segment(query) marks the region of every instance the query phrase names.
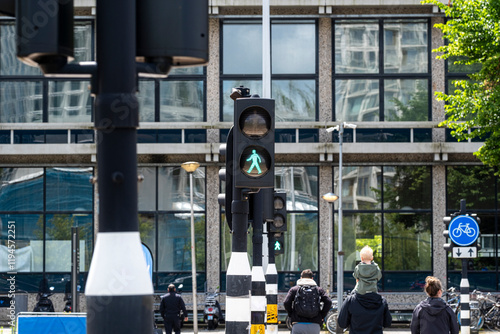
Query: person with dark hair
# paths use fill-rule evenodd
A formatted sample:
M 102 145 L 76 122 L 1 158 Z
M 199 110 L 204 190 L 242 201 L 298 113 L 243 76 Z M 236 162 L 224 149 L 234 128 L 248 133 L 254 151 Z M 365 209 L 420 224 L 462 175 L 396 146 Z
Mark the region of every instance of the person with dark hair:
M 383 334 L 383 328 L 391 327 L 392 322 L 392 318 L 386 299 L 376 292 L 367 292 L 363 295 L 356 291 L 352 291 L 354 292 L 348 296 L 343 303 L 338 316 L 338 324 L 340 328 L 345 328 L 349 327 L 349 334 Z
M 319 334 L 321 326 L 332 304 L 332 301 L 322 288 L 318 286 L 314 280 L 313 272 L 310 269 L 302 270 L 301 276 L 296 285 L 289 290 L 284 302 L 284 306 L 292 323 L 292 334 Z M 323 306 L 321 308 L 321 302 L 323 302 Z
M 428 298 L 417 305 L 413 312 L 411 324 L 410 326 L 412 334 L 459 334 L 459 328 L 456 316 L 450 307 L 441 297 L 443 292 L 441 282 L 438 278 L 429 275 L 425 280 L 425 291 L 428 296 Z
M 171 334 L 174 329 L 175 334 L 179 334 L 181 329 L 181 314 L 185 316 L 184 322 L 188 320 L 187 313 L 184 301 L 180 295 L 176 293 L 175 285 L 171 284 L 168 287 L 168 293 L 161 297 L 160 309 L 160 313 L 164 320 L 165 334 Z

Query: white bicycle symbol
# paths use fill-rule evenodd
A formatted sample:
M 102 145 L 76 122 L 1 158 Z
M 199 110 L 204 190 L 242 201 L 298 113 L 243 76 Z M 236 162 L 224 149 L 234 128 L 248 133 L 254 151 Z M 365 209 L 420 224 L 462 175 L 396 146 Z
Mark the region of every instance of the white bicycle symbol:
M 452 232 L 453 236 L 457 238 L 460 237 L 464 232 L 468 237 L 472 238 L 475 236 L 476 232 L 476 230 L 469 227 L 469 223 L 465 223 L 465 224 L 460 223 L 458 227 L 452 230 Z

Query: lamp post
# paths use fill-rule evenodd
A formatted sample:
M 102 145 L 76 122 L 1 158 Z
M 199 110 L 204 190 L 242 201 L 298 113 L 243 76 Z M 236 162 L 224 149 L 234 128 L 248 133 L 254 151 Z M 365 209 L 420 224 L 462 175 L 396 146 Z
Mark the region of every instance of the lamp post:
M 196 162 L 185 162 L 180 166 L 189 174 L 190 180 L 190 195 L 191 217 L 191 222 L 190 226 L 191 230 L 191 250 L 192 272 L 192 284 L 193 314 L 193 330 L 194 334 L 198 334 L 198 328 L 197 305 L 197 294 L 196 265 L 195 242 L 194 217 L 193 189 L 193 173 L 200 165 Z
M 333 127 L 327 128 L 326 131 L 329 132 L 336 130 L 339 132 L 339 166 L 338 197 L 339 201 L 338 212 L 338 242 L 337 265 L 337 305 L 339 313 L 342 306 L 343 298 L 344 283 L 343 276 L 344 272 L 343 259 L 344 256 L 342 240 L 343 228 L 342 201 L 342 167 L 343 163 L 342 158 L 342 149 L 344 129 L 346 127 L 355 129 L 357 125 L 344 122 L 341 122 L 340 125 Z M 338 325 L 337 328 L 337 333 L 342 333 L 342 331 Z
M 331 252 L 332 238 L 333 223 L 332 216 L 332 206 L 334 202 L 338 199 L 337 195 L 331 192 L 324 194 L 322 197 L 325 201 L 329 203 L 329 216 L 328 239 L 328 252 L 327 250 L 328 258 L 328 279 L 327 283 L 328 291 L 327 291 L 329 294 L 331 287 L 332 289 L 332 260 L 331 256 L 332 250 Z

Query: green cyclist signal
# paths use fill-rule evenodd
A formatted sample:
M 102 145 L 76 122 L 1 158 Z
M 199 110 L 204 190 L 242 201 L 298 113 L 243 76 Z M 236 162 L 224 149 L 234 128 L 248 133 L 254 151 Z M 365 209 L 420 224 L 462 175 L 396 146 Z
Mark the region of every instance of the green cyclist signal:
M 281 249 L 281 243 L 279 241 L 275 241 L 275 243 L 274 250 L 276 251 L 280 251 Z
M 251 178 L 258 178 L 262 177 L 267 174 L 271 167 L 271 158 L 268 152 L 263 147 L 254 145 L 253 146 L 249 146 L 244 149 L 240 157 L 240 169 L 243 174 Z

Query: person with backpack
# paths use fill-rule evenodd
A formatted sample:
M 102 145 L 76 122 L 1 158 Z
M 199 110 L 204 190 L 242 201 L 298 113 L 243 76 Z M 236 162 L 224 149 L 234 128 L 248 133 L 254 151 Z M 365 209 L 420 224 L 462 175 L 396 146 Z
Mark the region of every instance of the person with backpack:
M 292 334 L 319 334 L 321 326 L 332 305 L 332 301 L 322 288 L 317 285 L 313 278 L 313 273 L 309 268 L 301 272 L 301 278 L 297 281 L 297 285 L 290 289 L 284 301 L 284 307 L 290 317 L 292 324 Z

